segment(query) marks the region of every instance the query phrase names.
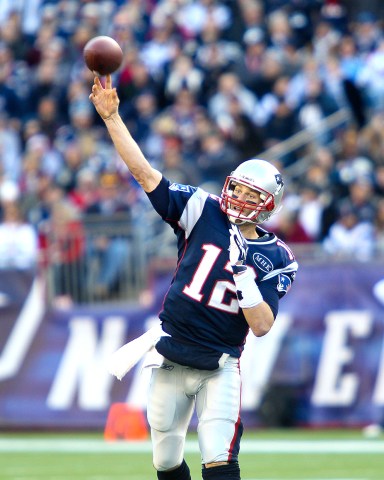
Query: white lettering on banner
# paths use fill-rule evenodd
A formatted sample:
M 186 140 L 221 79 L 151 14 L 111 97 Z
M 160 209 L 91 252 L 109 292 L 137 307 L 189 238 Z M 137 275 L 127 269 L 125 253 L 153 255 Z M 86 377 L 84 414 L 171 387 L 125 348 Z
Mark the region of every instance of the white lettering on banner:
M 250 333 L 247 339 L 240 363 L 243 382 L 242 385 L 242 408 L 245 410 L 251 410 L 259 407 L 263 394 L 280 351 L 283 340 L 292 322 L 291 315 L 280 313 L 268 335 L 261 337 L 256 337 Z
M 0 356 L 0 382 L 12 377 L 17 374 L 21 366 L 43 318 L 44 314 L 44 283 L 38 276 L 33 282 L 30 292 L 18 317 L 15 322 L 11 332 Z
M 380 406 L 384 406 L 384 341 L 383 339 L 383 343 L 381 355 L 379 367 L 377 379 L 374 389 L 373 396 L 373 400 L 372 398 L 373 403 Z
M 312 403 L 317 406 L 349 406 L 355 401 L 356 397 L 359 380 L 355 373 L 342 373 L 343 367 L 350 363 L 353 359 L 354 355 L 353 349 L 348 345 L 348 337 L 351 335 L 357 338 L 365 338 L 371 331 L 373 320 L 371 311 L 340 311 L 329 313 L 325 318 L 326 330 L 315 383 L 311 399 Z
M 109 407 L 110 401 L 109 393 L 114 379 L 104 366 L 108 357 L 123 344 L 127 332 L 126 319 L 120 316 L 114 317 L 110 316 L 104 319 L 101 335 L 98 334 L 97 323 L 90 317 L 73 317 L 69 323 L 69 337 L 67 345 L 62 357 L 60 365 L 47 399 L 47 406 L 52 409 L 59 410 L 69 409 L 73 405 L 78 389 L 78 403 L 80 408 L 86 410 L 103 410 Z
M 47 399 L 47 406 L 52 409 L 61 410 L 71 409 L 77 400 L 78 407 L 84 410 L 106 410 L 111 402 L 110 394 L 114 378 L 104 367 L 107 357 L 120 347 L 126 339 L 127 329 L 127 320 L 123 315 L 103 318 L 101 331 L 96 321 L 91 317 L 71 317 L 69 324 L 69 338 Z M 311 401 L 314 405 L 331 407 L 348 406 L 355 402 L 360 380 L 357 373 L 343 371 L 354 359 L 354 349 L 348 344 L 351 337 L 366 339 L 372 330 L 373 318 L 370 311 L 340 311 L 329 313 L 325 319 L 326 329 Z M 293 322 L 291 315 L 284 313 L 279 313 L 278 319 L 269 334 L 264 337 L 257 338 L 252 335 L 248 336 L 241 362 L 241 368 L 243 381 L 242 400 L 242 410 L 253 410 L 259 408 L 263 393 L 269 381 L 285 337 Z M 145 408 L 147 399 L 146 392 L 148 387 L 151 369 L 142 367 L 148 362 L 145 356 L 142 361 L 134 368 L 132 381 L 129 387 L 126 400 L 129 404 Z M 384 405 L 384 346 L 374 393 L 374 403 Z M 152 316 L 146 319 L 145 327 L 150 328 L 159 319 Z

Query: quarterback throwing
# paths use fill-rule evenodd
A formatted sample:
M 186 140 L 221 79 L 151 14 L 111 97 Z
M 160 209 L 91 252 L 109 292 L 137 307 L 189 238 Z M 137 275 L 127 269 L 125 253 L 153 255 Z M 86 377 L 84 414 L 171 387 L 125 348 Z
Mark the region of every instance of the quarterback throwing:
M 106 126 L 116 149 L 134 177 L 146 193 L 155 210 L 173 230 L 177 238 L 178 250 L 178 263 L 159 316 L 163 334 L 157 339 L 155 347 L 163 359 L 152 371 L 147 410 L 153 448 L 153 462 L 159 480 L 191 480 L 190 471 L 184 459 L 185 436 L 194 410 L 198 416 L 198 437 L 203 480 L 240 480 L 238 457 L 243 427 L 240 416 L 241 383 L 239 361 L 249 330 L 258 337 L 267 334 L 272 327 L 278 312 L 279 301 L 288 291 L 294 279 L 298 266 L 291 249 L 273 234 L 259 226 L 280 209 L 284 188 L 282 176 L 274 166 L 264 160 L 252 159 L 241 163 L 227 178 L 220 197 L 213 195 L 198 187 L 174 183 L 151 166 L 128 131 L 118 112 L 119 99 L 109 74 L 104 88 L 96 76 L 90 98 Z

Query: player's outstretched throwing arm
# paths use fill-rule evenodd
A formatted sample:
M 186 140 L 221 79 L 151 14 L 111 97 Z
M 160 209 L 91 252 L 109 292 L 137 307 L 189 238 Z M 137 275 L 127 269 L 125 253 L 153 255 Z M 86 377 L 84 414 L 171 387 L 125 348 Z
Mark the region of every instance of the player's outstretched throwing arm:
M 137 144 L 126 127 L 119 114 L 118 109 L 120 101 L 116 92 L 116 88 L 112 88 L 112 82 L 111 75 L 107 75 L 106 80 L 105 87 L 102 86 L 99 77 L 95 77 L 92 92 L 89 97 L 101 117 L 104 121 L 116 149 L 134 177 L 146 192 L 151 192 L 157 187 L 161 180 L 162 174 L 157 170 L 152 167 L 144 156 Z

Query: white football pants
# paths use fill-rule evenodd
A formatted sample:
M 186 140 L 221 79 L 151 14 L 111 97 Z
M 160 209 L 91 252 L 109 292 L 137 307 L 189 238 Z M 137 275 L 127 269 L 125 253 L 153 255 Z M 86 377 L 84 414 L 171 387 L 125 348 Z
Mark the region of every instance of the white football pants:
M 227 357 L 223 367 L 213 371 L 199 370 L 182 366 L 165 359 L 160 368 L 153 368 L 149 390 L 147 412 L 153 446 L 153 463 L 156 470 L 162 471 L 171 469 L 181 464 L 184 457 L 184 449 L 186 433 L 195 407 L 198 419 L 198 438 L 202 464 L 224 461 L 237 460 L 239 445 L 242 429 L 240 422 L 240 398 L 241 382 L 239 364 L 239 359 L 232 357 Z

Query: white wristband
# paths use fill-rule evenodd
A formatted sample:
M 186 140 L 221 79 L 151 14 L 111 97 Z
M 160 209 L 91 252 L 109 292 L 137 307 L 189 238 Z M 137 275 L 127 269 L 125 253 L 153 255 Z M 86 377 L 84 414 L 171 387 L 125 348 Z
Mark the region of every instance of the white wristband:
M 250 308 L 255 306 L 263 302 L 263 298 L 257 285 L 255 281 L 255 276 L 254 272 L 251 268 L 247 268 L 246 272 L 234 276 L 235 283 L 237 292 L 236 292 L 238 300 L 239 306 L 242 308 Z

